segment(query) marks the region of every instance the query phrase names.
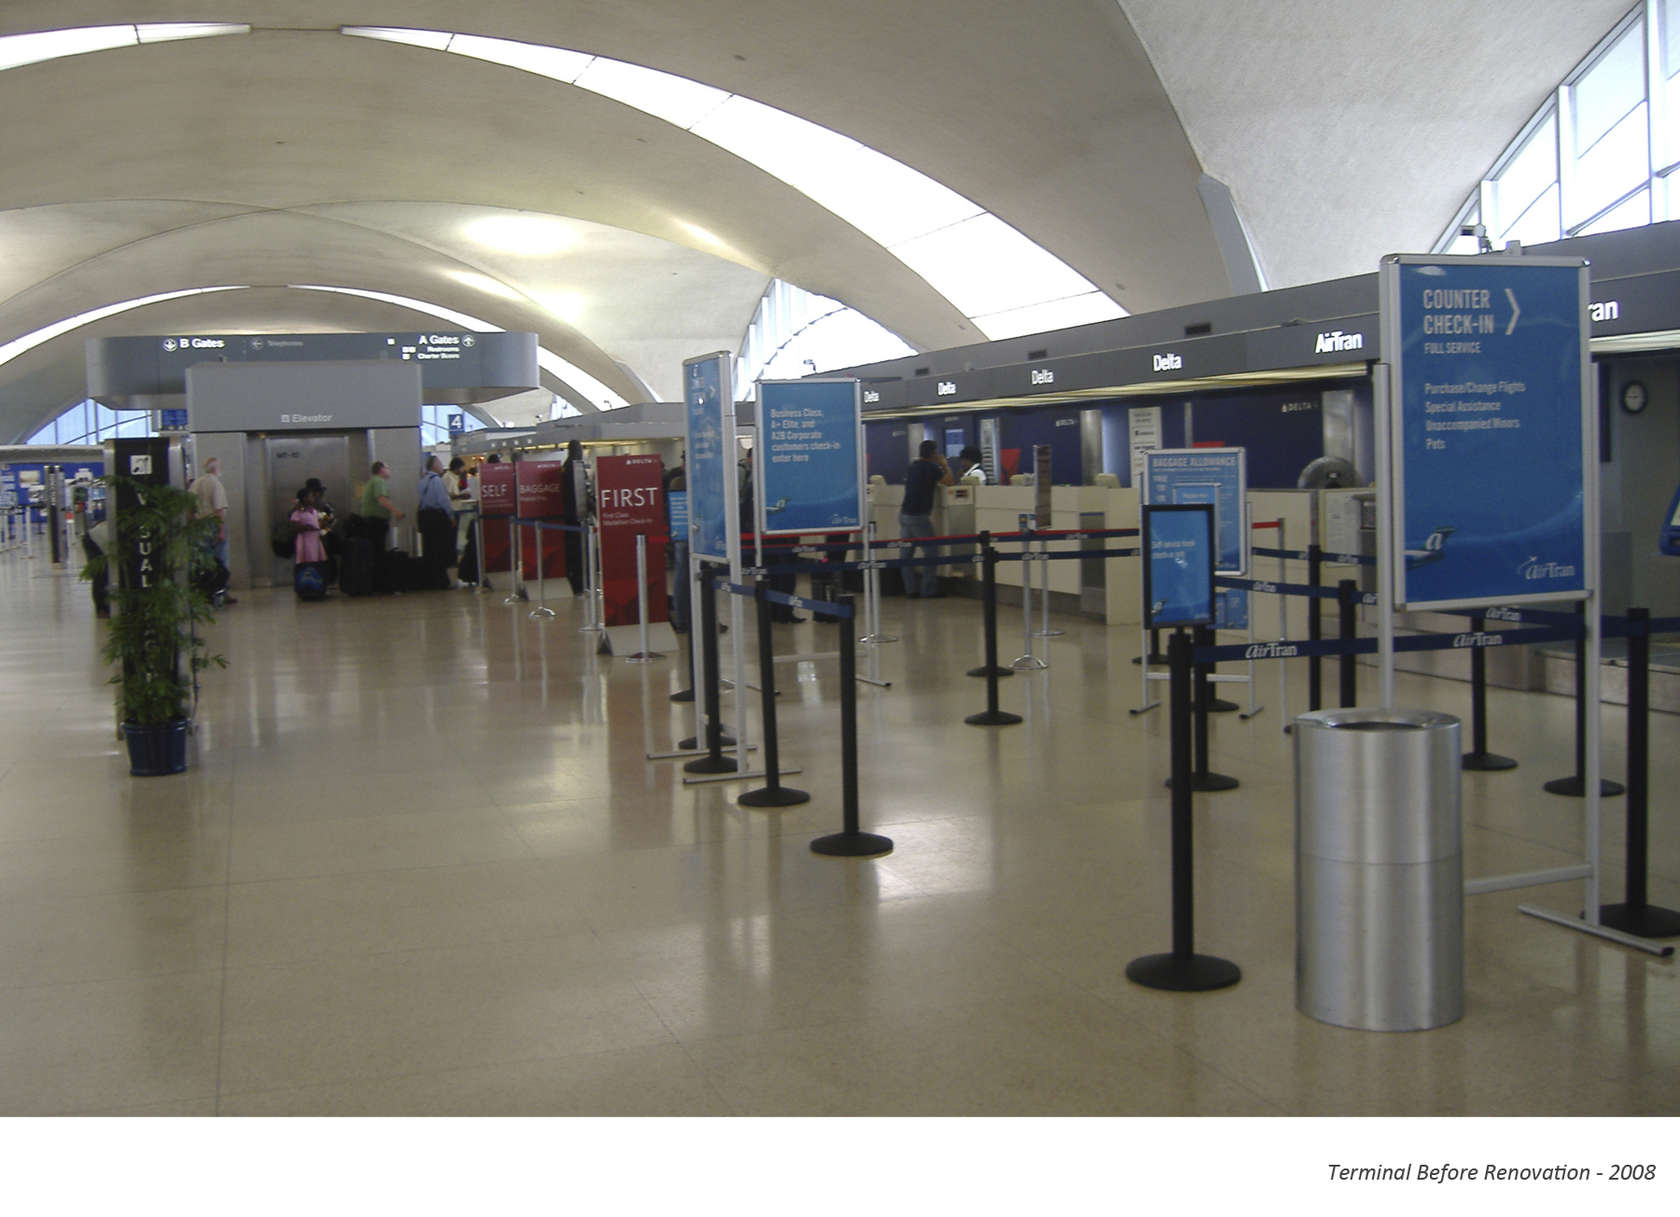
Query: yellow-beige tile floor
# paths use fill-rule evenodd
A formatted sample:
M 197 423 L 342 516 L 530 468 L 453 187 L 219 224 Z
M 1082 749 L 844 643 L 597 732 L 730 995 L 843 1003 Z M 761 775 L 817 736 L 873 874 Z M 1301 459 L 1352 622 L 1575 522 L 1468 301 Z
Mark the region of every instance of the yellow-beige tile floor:
M 1578 910 L 1579 883 L 1469 899 L 1466 1017 L 1426 1034 L 1363 1033 L 1320 1025 L 1293 1009 L 1292 762 L 1272 668 L 1263 668 L 1261 716 L 1213 720 L 1213 764 L 1243 784 L 1195 803 L 1198 947 L 1238 962 L 1242 984 L 1210 995 L 1148 992 L 1123 977 L 1130 958 L 1169 948 L 1166 717 L 1136 716 L 1135 632 L 1068 617 L 1045 672 L 1006 680 L 1002 700 L 1025 724 L 983 731 L 961 721 L 983 705 L 976 603 L 886 601 L 897 642 L 879 649 L 887 690 L 859 687 L 863 826 L 891 835 L 897 849 L 876 861 L 820 858 L 807 845 L 841 824 L 836 664 L 778 663 L 783 756 L 813 801 L 782 813 L 738 809 L 739 785 L 683 786 L 677 764 L 643 759 L 690 730 L 673 660 L 638 667 L 598 655 L 561 583 L 550 622 L 467 591 L 300 605 L 288 589 L 245 591 L 212 632 L 231 667 L 207 676 L 187 775 L 133 779 L 117 741 L 87 588 L 37 558 L 0 554 L 0 1113 L 673 1115 L 920 1114 L 1680 1114 L 1680 992 L 1675 965 L 1520 916 L 1519 902 Z M 1514 773 L 1464 775 L 1466 873 L 1476 876 L 1564 864 L 1579 855 L 1581 805 L 1538 790 L 1571 767 L 1572 707 L 1566 698 L 1494 692 L 1492 747 L 1521 761 Z M 1680 719 L 1652 720 L 1652 898 L 1680 908 Z M 1401 702 L 1467 714 L 1466 685 L 1401 677 Z M 1605 804 L 1606 899 L 1620 899 L 1621 801 Z M 1623 711 L 1604 708 L 1606 773 L 1622 775 Z M 827 627 L 777 627 L 781 650 L 829 650 Z M 1304 671 L 1294 670 L 1291 704 L 1304 708 Z

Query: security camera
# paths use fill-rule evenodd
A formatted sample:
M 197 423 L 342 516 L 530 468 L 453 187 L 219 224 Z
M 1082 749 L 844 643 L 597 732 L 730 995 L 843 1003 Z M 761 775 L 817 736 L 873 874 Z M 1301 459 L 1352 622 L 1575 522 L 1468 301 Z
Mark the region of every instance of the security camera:
M 1492 253 L 1493 247 L 1487 235 L 1485 224 L 1479 223 L 1461 225 L 1460 230 L 1460 236 L 1476 238 L 1479 253 Z

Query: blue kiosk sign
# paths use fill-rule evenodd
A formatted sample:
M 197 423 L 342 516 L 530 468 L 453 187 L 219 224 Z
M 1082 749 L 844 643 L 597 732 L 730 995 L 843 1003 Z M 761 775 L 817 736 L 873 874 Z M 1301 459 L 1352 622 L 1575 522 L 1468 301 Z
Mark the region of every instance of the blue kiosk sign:
M 1244 449 L 1238 448 L 1153 449 L 1144 453 L 1144 503 L 1152 505 L 1182 505 L 1205 504 L 1213 506 L 1216 550 L 1216 571 L 1222 575 L 1242 577 L 1247 569 L 1246 469 Z
M 686 456 L 692 554 L 698 558 L 729 564 L 732 572 L 739 569 L 739 533 L 737 507 L 734 414 L 730 354 L 721 352 L 684 361 L 684 389 L 686 420 Z
M 1389 554 L 1396 607 L 1414 609 L 1577 599 L 1587 594 L 1594 549 L 1588 523 L 1589 456 L 1595 445 L 1587 340 L 1588 274 L 1581 259 L 1398 256 L 1385 261 L 1382 270 L 1390 379 L 1390 444 L 1394 522 Z
M 759 532 L 769 534 L 860 531 L 864 526 L 863 487 L 863 447 L 861 441 L 861 385 L 856 379 L 814 379 L 797 381 L 759 381 L 755 453 L 758 463 L 755 510 Z

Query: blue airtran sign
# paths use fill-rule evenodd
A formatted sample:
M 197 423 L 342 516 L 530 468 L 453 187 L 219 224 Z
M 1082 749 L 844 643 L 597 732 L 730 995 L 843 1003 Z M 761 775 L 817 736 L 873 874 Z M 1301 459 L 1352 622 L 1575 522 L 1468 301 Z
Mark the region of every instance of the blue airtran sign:
M 1589 545 L 1585 496 L 1587 455 L 1593 439 L 1586 374 L 1587 274 L 1580 260 L 1397 258 L 1384 265 L 1385 306 L 1398 324 L 1393 360 L 1391 440 L 1394 470 L 1396 536 L 1392 556 L 1397 604 L 1411 608 L 1580 597 L 1588 585 Z

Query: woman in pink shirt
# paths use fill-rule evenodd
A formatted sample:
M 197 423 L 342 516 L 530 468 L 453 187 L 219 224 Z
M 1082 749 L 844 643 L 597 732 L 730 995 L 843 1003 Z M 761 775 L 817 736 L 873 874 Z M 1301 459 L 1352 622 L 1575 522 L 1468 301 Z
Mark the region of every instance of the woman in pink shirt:
M 289 518 L 298 528 L 294 540 L 294 557 L 297 564 L 324 563 L 327 557 L 323 541 L 317 493 L 312 487 L 307 486 L 299 492 L 297 503 Z

